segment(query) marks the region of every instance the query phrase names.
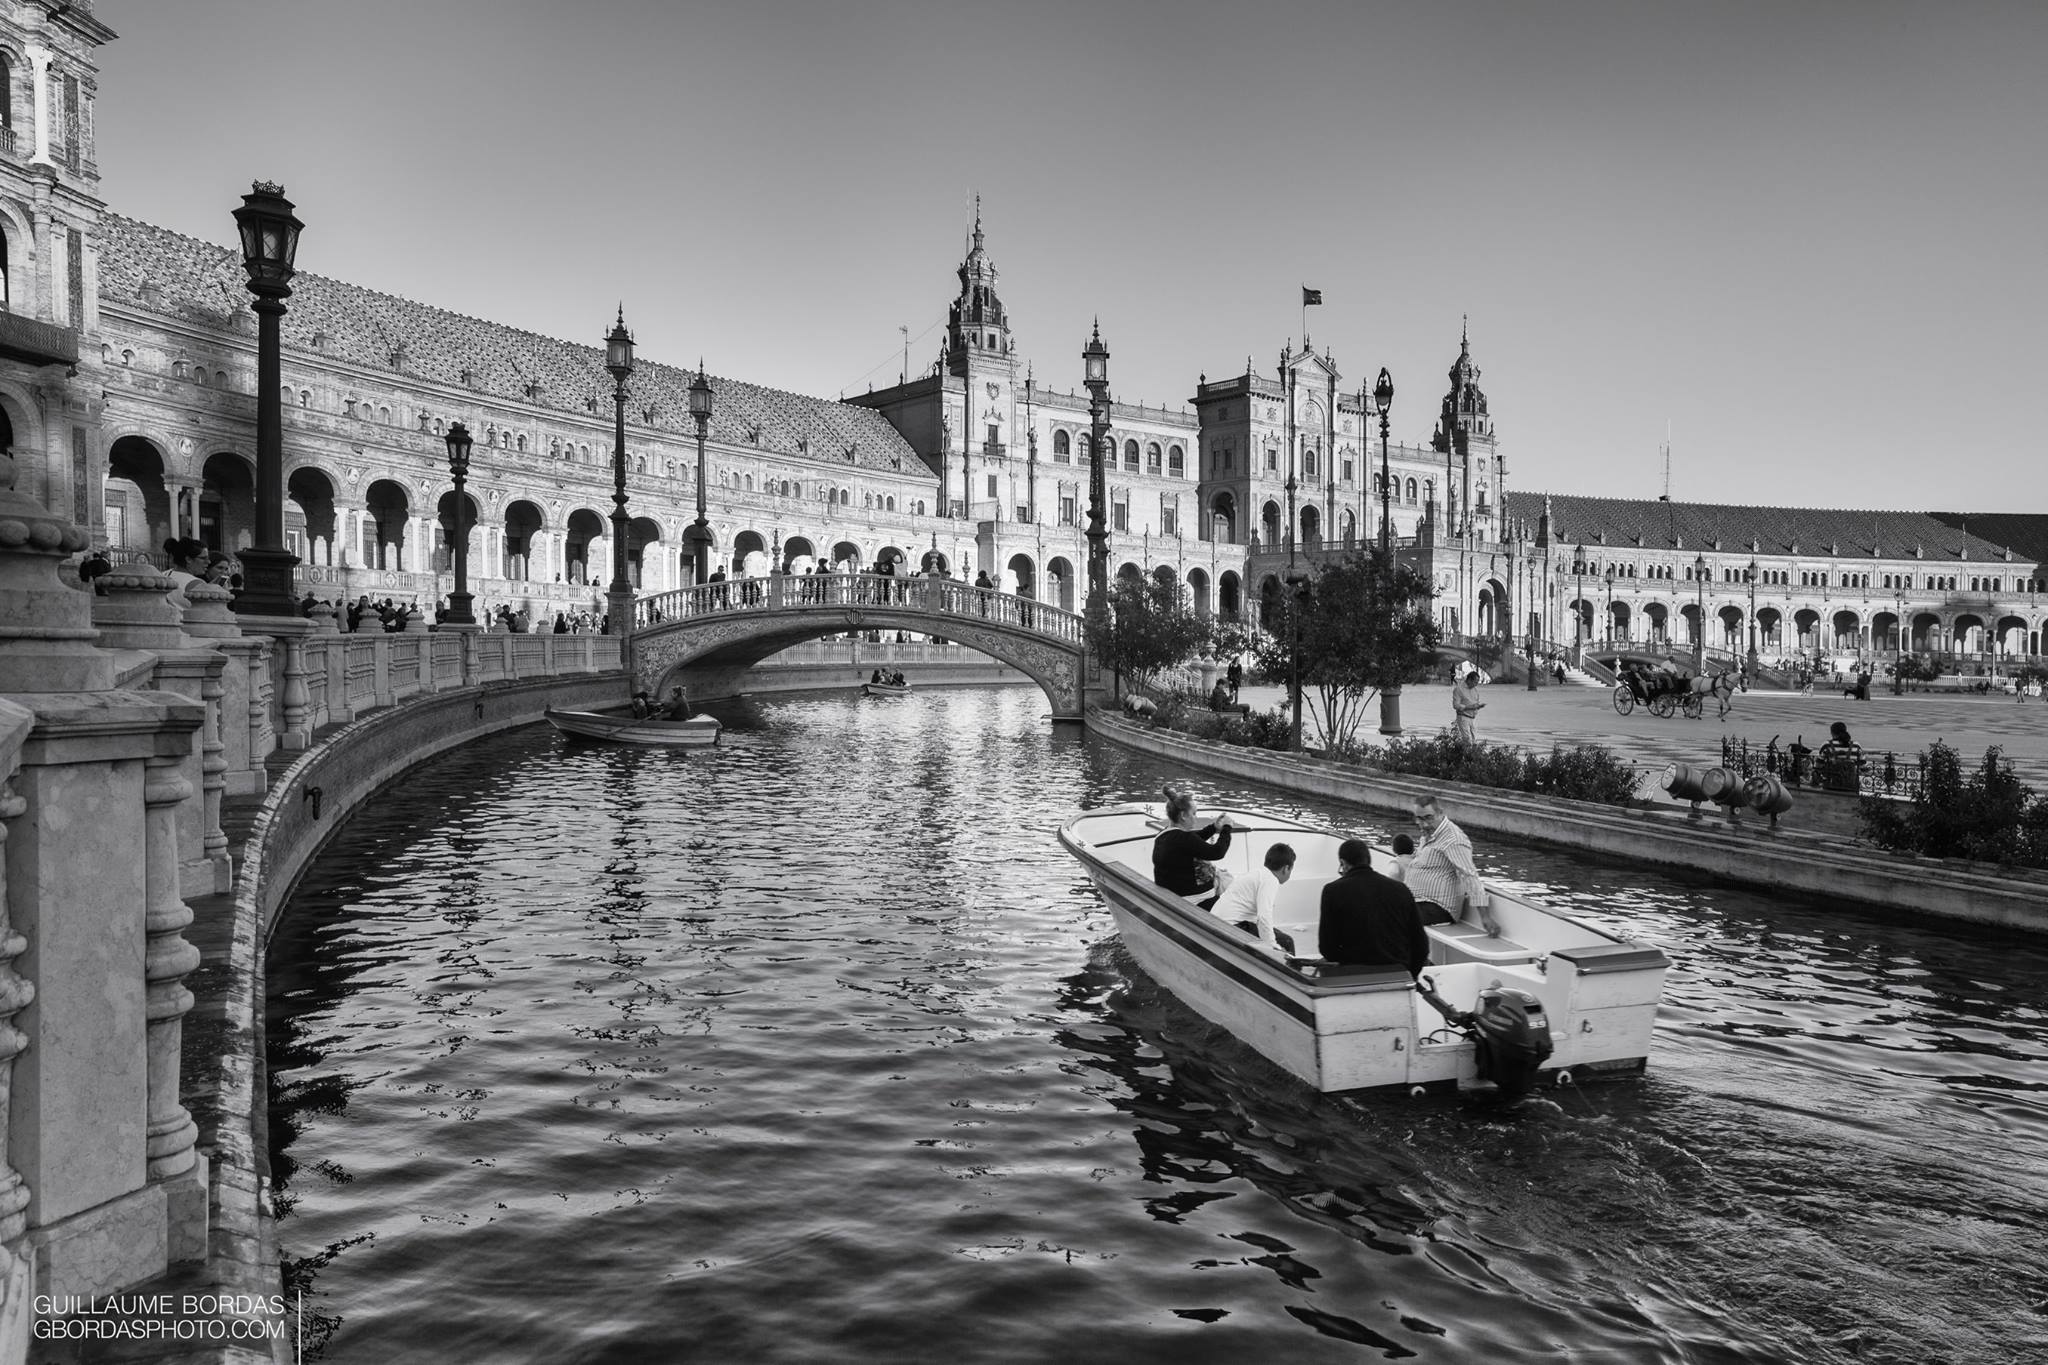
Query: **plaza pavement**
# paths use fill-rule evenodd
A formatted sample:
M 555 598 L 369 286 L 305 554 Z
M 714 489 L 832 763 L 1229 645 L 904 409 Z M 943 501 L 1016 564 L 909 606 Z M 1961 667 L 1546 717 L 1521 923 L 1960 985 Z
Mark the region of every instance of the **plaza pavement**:
M 1724 723 L 1710 700 L 1701 719 L 1687 720 L 1681 713 L 1660 721 L 1640 705 L 1626 718 L 1614 711 L 1611 688 L 1581 684 L 1545 685 L 1533 693 L 1517 683 L 1499 682 L 1482 687 L 1476 728 L 1479 739 L 1546 752 L 1553 744 L 1601 743 L 1645 771 L 1645 796 L 1659 791 L 1664 768 L 1672 762 L 1708 767 L 1720 763 L 1722 736 L 1745 738 L 1758 751 L 1775 735 L 1782 749 L 1799 739 L 1816 750 L 1828 739 L 1830 722 L 1843 720 L 1868 757 L 1879 758 L 1889 749 L 1909 763 L 1938 738 L 1957 750 L 1966 769 L 1980 761 L 1987 747 L 1998 744 L 2020 778 L 2038 793 L 2048 793 L 2048 698 L 2018 703 L 2012 696 L 1877 692 L 1861 703 L 1818 684 L 1809 698 L 1793 692 L 1755 690 L 1738 694 Z M 1448 684 L 1426 684 L 1403 690 L 1402 705 L 1403 737 L 1425 736 L 1449 727 L 1453 718 Z M 1246 685 L 1240 698 L 1260 710 L 1284 700 L 1285 688 Z M 1359 739 L 1378 744 L 1376 702 Z

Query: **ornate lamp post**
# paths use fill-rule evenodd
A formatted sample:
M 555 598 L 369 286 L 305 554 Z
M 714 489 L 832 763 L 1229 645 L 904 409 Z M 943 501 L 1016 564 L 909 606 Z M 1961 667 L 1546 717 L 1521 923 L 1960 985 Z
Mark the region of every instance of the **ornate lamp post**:
M 1533 562 L 1528 558 L 1529 542 L 1525 526 L 1521 543 L 1525 609 L 1524 613 L 1526 665 L 1526 689 L 1532 692 L 1537 690 L 1536 671 L 1536 633 L 1535 620 L 1536 587 Z
M 605 367 L 615 380 L 614 510 L 611 515 L 613 531 L 613 573 L 607 596 L 611 635 L 629 635 L 632 625 L 633 590 L 627 575 L 628 500 L 626 491 L 625 412 L 628 379 L 633 371 L 633 339 L 623 324 L 622 304 L 614 327 L 607 337 Z
M 1707 566 L 1702 555 L 1696 555 L 1695 565 L 1696 593 L 1696 614 L 1694 634 L 1694 664 L 1696 673 L 1702 672 L 1704 664 L 1704 588 Z
M 467 555 L 469 530 L 468 507 L 465 485 L 469 470 L 473 441 L 464 424 L 458 421 L 450 425 L 445 438 L 455 498 L 455 523 L 453 541 L 454 588 L 449 597 L 449 610 L 445 619 L 449 626 L 472 627 L 476 624 L 472 611 L 473 596 L 467 589 Z
M 1381 492 L 1382 510 L 1381 545 L 1383 550 L 1391 548 L 1390 496 L 1391 486 L 1388 452 L 1390 409 L 1394 394 L 1394 387 L 1388 370 L 1384 366 L 1379 373 L 1373 394 L 1379 417 L 1382 442 L 1382 477 Z
M 292 571 L 299 559 L 284 548 L 283 512 L 285 485 L 283 472 L 280 325 L 293 276 L 296 247 L 302 227 L 280 185 L 257 181 L 234 213 L 259 326 L 256 509 L 255 544 L 239 554 L 245 586 L 232 604 L 237 612 L 257 616 L 292 617 L 298 614 L 292 590 Z
M 1614 619 L 1612 613 L 1612 607 L 1615 576 L 1614 566 L 1610 563 L 1605 569 L 1606 601 L 1605 618 L 1603 624 L 1603 638 L 1608 647 L 1612 648 L 1614 644 Z
M 1584 589 L 1585 548 L 1582 543 L 1575 546 L 1575 571 L 1577 575 L 1577 595 L 1573 605 L 1575 650 L 1578 657 L 1576 662 L 1583 665 L 1586 627 L 1583 617 L 1584 601 L 1583 597 Z
M 697 448 L 696 489 L 696 518 L 684 533 L 685 542 L 690 546 L 695 586 L 707 582 L 709 571 L 709 549 L 712 539 L 707 517 L 706 464 L 706 439 L 708 423 L 713 413 L 713 392 L 700 357 L 700 368 L 688 391 L 690 414 L 695 424 Z
M 1902 667 L 1906 641 L 1909 637 L 1903 615 L 1904 609 L 1903 591 L 1895 594 L 1896 609 L 1895 614 L 1895 630 L 1893 676 L 1893 690 L 1895 695 L 1903 695 L 1903 682 Z
M 1084 383 L 1090 394 L 1090 474 L 1088 520 L 1085 534 L 1088 545 L 1088 581 L 1085 614 L 1089 628 L 1097 632 L 1107 624 L 1107 536 L 1105 517 L 1104 447 L 1107 437 L 1108 422 L 1107 367 L 1110 352 L 1099 336 L 1099 319 L 1083 351 Z
M 1756 620 L 1755 588 L 1758 571 L 1757 561 L 1753 558 L 1747 566 L 1746 573 L 1749 600 L 1748 627 L 1747 676 L 1754 680 L 1758 669 L 1758 636 Z

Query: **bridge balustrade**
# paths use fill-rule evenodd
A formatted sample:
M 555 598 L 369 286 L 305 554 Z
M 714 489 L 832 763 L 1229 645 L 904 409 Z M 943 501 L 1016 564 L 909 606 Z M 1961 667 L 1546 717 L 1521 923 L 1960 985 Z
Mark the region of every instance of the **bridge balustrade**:
M 644 630 L 670 622 L 747 612 L 811 608 L 835 610 L 895 608 L 1000 624 L 1078 645 L 1082 637 L 1082 617 L 1028 597 L 986 589 L 935 575 L 906 576 L 862 574 L 774 575 L 714 582 L 637 599 L 634 610 L 634 629 Z M 929 633 L 946 634 L 941 625 Z

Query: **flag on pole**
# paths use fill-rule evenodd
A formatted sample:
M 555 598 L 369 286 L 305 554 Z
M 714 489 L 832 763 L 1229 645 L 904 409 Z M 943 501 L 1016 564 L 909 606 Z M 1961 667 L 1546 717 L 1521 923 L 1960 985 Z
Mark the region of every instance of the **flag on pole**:
M 1321 290 L 1302 286 L 1302 306 L 1321 305 L 1323 302 Z

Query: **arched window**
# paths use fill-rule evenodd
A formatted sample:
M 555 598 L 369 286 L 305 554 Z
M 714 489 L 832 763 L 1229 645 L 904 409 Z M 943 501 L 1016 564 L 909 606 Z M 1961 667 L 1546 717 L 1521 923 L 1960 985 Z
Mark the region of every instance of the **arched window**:
M 1418 490 L 1417 481 L 1412 477 L 1407 480 L 1406 493 L 1406 501 L 1412 505 L 1418 502 Z
M 1168 463 L 1168 472 L 1171 476 L 1180 477 L 1185 475 L 1185 457 L 1183 448 L 1176 444 L 1169 448 L 1167 459 Z
M 1146 472 L 1156 475 L 1162 471 L 1162 449 L 1158 442 L 1152 442 L 1147 444 L 1146 453 Z
M 1134 439 L 1125 441 L 1124 448 L 1124 463 L 1127 470 L 1136 471 L 1139 467 L 1139 449 L 1138 444 Z
M 1063 463 L 1071 462 L 1071 439 L 1069 434 L 1065 429 L 1055 431 L 1053 439 L 1052 452 L 1055 461 Z
M 896 511 L 896 501 L 892 495 L 884 499 L 885 504 L 884 510 L 891 512 Z

